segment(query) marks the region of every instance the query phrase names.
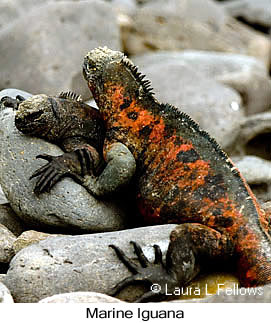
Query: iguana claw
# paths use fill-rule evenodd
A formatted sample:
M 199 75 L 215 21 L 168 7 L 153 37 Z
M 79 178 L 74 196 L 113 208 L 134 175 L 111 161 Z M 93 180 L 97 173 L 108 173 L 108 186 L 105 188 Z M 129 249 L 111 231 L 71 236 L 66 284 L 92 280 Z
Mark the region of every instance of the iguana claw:
M 80 164 L 78 168 L 78 160 L 76 152 L 72 152 L 66 153 L 60 156 L 52 156 L 45 154 L 39 155 L 35 158 L 40 158 L 48 161 L 48 163 L 38 169 L 31 175 L 30 179 L 40 176 L 35 186 L 34 191 L 36 194 L 40 194 L 44 192 L 49 192 L 52 188 L 61 178 L 66 177 L 71 177 L 77 182 L 81 184 L 84 178 L 80 175 L 81 171 Z
M 115 286 L 109 293 L 113 296 L 118 293 L 127 286 L 133 284 L 143 284 L 148 286 L 149 291 L 143 294 L 136 302 L 144 302 L 149 301 L 155 299 L 161 299 L 165 298 L 165 287 L 168 283 L 169 289 L 178 285 L 178 283 L 174 276 L 167 268 L 162 259 L 162 253 L 160 248 L 158 245 L 154 245 L 153 247 L 155 251 L 155 260 L 151 264 L 144 254 L 140 245 L 133 241 L 131 241 L 138 259 L 140 266 L 136 264 L 124 254 L 124 252 L 118 247 L 114 245 L 109 245 L 109 247 L 113 248 L 119 258 L 127 268 L 131 271 L 133 275 L 124 279 Z
M 7 96 L 2 97 L 0 101 L 5 107 L 14 108 L 12 109 L 17 110 L 19 105 L 19 104 L 25 100 L 25 98 L 20 95 L 17 95 L 15 99 L 11 97 Z

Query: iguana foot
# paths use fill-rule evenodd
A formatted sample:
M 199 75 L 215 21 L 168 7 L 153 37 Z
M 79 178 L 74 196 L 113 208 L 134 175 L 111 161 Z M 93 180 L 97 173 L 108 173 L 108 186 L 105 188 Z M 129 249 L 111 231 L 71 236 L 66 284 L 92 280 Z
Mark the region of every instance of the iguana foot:
M 17 95 L 15 99 L 11 97 L 7 96 L 2 97 L 1 99 L 1 103 L 6 107 L 13 108 L 15 110 L 17 110 L 20 103 L 24 101 L 26 99 L 20 95 Z
M 63 177 L 70 177 L 80 184 L 83 182 L 83 176 L 87 173 L 91 173 L 93 170 L 93 161 L 92 157 L 87 148 L 83 148 L 81 149 L 77 149 L 73 152 L 65 153 L 60 156 L 52 156 L 45 154 L 36 156 L 36 158 L 46 159 L 48 163 L 35 171 L 30 178 L 31 179 L 35 177 L 40 176 L 35 186 L 34 191 L 37 195 L 44 192 L 49 192 L 54 185 Z
M 165 298 L 166 291 L 174 289 L 178 284 L 177 279 L 175 278 L 173 273 L 171 273 L 163 262 L 161 249 L 158 245 L 154 245 L 155 254 L 155 258 L 154 263 L 150 263 L 144 254 L 141 247 L 135 242 L 131 241 L 134 247 L 134 250 L 137 256 L 140 265 L 135 264 L 132 260 L 127 257 L 121 249 L 114 245 L 108 245 L 115 250 L 116 254 L 126 267 L 131 271 L 133 275 L 124 279 L 120 282 L 110 291 L 110 295 L 114 296 L 124 288 L 129 285 L 134 284 L 143 284 L 148 286 L 149 291 L 143 294 L 136 302 L 144 302 L 156 299 L 157 300 Z

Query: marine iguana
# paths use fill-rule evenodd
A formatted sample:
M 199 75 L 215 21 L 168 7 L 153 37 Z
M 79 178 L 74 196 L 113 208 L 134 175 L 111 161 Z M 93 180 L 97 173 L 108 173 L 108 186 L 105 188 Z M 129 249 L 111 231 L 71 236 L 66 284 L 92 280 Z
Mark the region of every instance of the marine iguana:
M 17 110 L 15 118 L 15 125 L 22 133 L 44 139 L 56 144 L 66 152 L 60 156 L 52 156 L 45 154 L 38 155 L 37 158 L 45 159 L 49 162 L 37 170 L 33 174 L 30 178 L 39 177 L 34 189 L 35 193 L 39 194 L 46 191 L 48 192 L 61 178 L 69 176 L 78 182 L 85 174 L 90 173 L 97 175 L 102 167 L 101 150 L 103 143 L 105 132 L 104 123 L 98 110 L 82 102 L 81 97 L 72 92 L 61 92 L 58 97 L 48 96 L 44 94 L 35 95 L 25 100 L 22 96 L 17 96 L 16 99 L 7 96 L 2 98 L 1 101 L 6 107 L 10 107 Z
M 120 259 L 133 274 L 119 283 L 113 290 L 113 295 L 129 284 L 143 282 L 149 285 L 158 282 L 162 289 L 156 295 L 151 291 L 144 294 L 138 301 L 145 301 L 164 294 L 166 285 L 169 292 L 177 286 L 185 285 L 194 278 L 204 264 L 233 262 L 241 284 L 246 287 L 265 284 L 271 281 L 271 241 L 267 229 L 268 223 L 253 194 L 246 182 L 227 155 L 221 149 L 215 140 L 187 115 L 168 104 L 159 103 L 155 98 L 149 83 L 132 62 L 123 53 L 105 48 L 92 49 L 84 58 L 83 73 L 104 120 L 106 128 L 106 132 L 103 150 L 104 158 L 107 164 L 100 176 L 88 175 L 82 178 L 82 184 L 94 195 L 100 197 L 111 193 L 128 182 L 133 178 L 137 191 L 137 203 L 139 211 L 149 224 L 176 223 L 180 224 L 171 234 L 165 265 L 162 260 L 160 247 L 155 246 L 155 261 L 152 265 L 144 255 L 140 246 L 133 241 L 134 248 L 141 266 L 134 265 L 116 245 L 111 245 Z

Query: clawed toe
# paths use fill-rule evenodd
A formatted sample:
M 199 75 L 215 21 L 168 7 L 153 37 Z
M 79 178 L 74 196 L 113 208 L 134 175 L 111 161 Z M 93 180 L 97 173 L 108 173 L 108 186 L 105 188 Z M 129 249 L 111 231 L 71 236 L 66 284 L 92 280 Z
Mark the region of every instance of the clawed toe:
M 39 177 L 35 185 L 34 193 L 38 195 L 44 192 L 49 192 L 52 188 L 58 181 L 64 177 L 68 177 L 73 178 L 76 182 L 81 184 L 84 180 L 83 177 L 76 173 L 76 167 L 74 167 L 74 160 L 78 158 L 73 159 L 76 153 L 72 152 L 70 153 L 66 153 L 60 156 L 53 156 L 46 154 L 41 154 L 35 157 L 41 159 L 48 161 L 48 163 L 38 169 L 31 175 L 30 179 L 37 177 Z
M 86 176 L 84 175 L 91 173 L 92 170 L 93 172 L 94 166 L 94 162 L 92 156 L 90 152 L 87 148 L 76 149 L 75 151 L 77 155 L 81 166 L 81 170 L 82 176 Z
M 127 277 L 117 284 L 109 293 L 111 295 L 115 295 L 123 289 L 129 285 L 142 284 L 147 286 L 150 289 L 138 299 L 137 302 L 143 302 L 156 299 L 161 299 L 165 297 L 165 285 L 169 282 L 170 286 L 177 284 L 171 274 L 167 269 L 162 259 L 162 253 L 160 248 L 157 244 L 153 246 L 155 254 L 155 259 L 153 263 L 148 260 L 144 254 L 139 244 L 133 241 L 131 241 L 136 255 L 140 265 L 135 264 L 131 259 L 127 257 L 123 251 L 118 247 L 114 245 L 110 245 L 111 249 L 112 247 L 120 260 L 131 272 L 132 276 Z M 154 284 L 156 284 L 161 287 L 158 291 L 150 287 Z
M 20 95 L 17 95 L 15 99 L 11 97 L 7 96 L 2 97 L 0 101 L 5 107 L 12 108 L 15 110 L 17 110 L 20 103 L 26 99 Z

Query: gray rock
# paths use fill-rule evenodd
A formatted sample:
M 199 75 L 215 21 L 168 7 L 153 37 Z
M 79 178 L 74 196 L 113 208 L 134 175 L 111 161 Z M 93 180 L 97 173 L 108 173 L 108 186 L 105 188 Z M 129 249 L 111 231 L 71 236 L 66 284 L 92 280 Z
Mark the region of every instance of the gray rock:
M 249 184 L 271 183 L 271 161 L 268 161 L 255 156 L 246 156 L 237 160 L 233 159 L 235 162 L 235 164 L 241 172 L 244 177 Z
M 4 225 L 0 224 L 0 263 L 9 263 L 11 259 L 14 255 L 13 244 L 15 242 L 16 238 Z
M 7 205 L 0 205 L 0 224 L 4 225 L 6 227 L 16 236 L 20 235 L 24 230 L 25 229 L 25 225 L 24 224 L 21 220 L 15 213 L 10 206 L 11 205 L 5 204 Z
M 241 17 L 249 23 L 253 24 L 257 24 L 266 27 L 271 27 L 271 4 L 270 0 L 233 0 L 231 1 L 227 1 L 222 4 L 229 14 L 234 17 Z
M 128 10 L 128 12 L 135 9 L 137 6 L 136 1 L 134 0 L 103 0 L 113 5 L 115 8 L 120 9 Z
M 248 28 L 231 17 L 226 15 L 226 11 L 217 4 L 209 0 L 169 0 L 165 5 L 163 0 L 159 1 L 154 1 L 138 9 L 132 16 L 133 25 L 126 29 L 125 40 L 125 47 L 127 52 L 131 54 L 137 54 L 155 50 L 177 50 L 190 49 L 214 51 L 243 54 L 256 57 L 263 61 L 269 67 L 270 58 L 271 41 L 265 36 L 260 33 Z
M 3 191 L 1 185 L 0 187 L 0 205 L 5 204 L 9 203 L 8 202 L 8 200 L 7 200 L 5 195 Z
M 51 237 L 38 243 L 23 249 L 17 254 L 13 258 L 6 276 L 4 280 L 5 285 L 9 288 L 16 302 L 36 302 L 46 297 L 63 293 L 82 291 L 87 291 L 103 293 L 107 293 L 118 282 L 131 274 L 125 266 L 120 262 L 115 253 L 108 245 L 113 243 L 123 249 L 127 256 L 135 260 L 135 256 L 132 246 L 128 243 L 132 240 L 137 241 L 142 247 L 147 257 L 153 262 L 154 256 L 153 244 L 159 244 L 164 254 L 167 249 L 169 241 L 169 235 L 176 225 L 159 225 L 157 226 L 147 227 L 115 232 L 86 235 L 63 237 Z M 126 297 L 131 300 L 135 299 L 139 288 L 134 288 L 131 289 Z
M 92 292 L 74 292 L 72 293 L 68 293 L 60 294 L 45 298 L 39 301 L 39 303 L 122 303 L 124 302 L 114 297 L 109 296 L 105 294 L 98 293 Z
M 95 47 L 105 45 L 114 49 L 120 49 L 120 36 L 117 18 L 112 6 L 102 1 L 92 0 L 78 2 L 72 1 L 45 4 L 30 11 L 0 32 L 1 51 L 0 62 L 0 88 L 13 87 L 21 88 L 32 93 L 57 94 L 61 91 L 72 90 L 83 95 L 89 96 L 89 91 L 82 76 L 82 60 L 87 51 Z
M 1 90 L 0 95 L 0 101 L 2 97 L 9 96 L 14 98 L 18 95 L 20 95 L 25 98 L 27 99 L 28 98 L 32 96 L 33 95 L 28 92 L 21 90 L 13 88 L 7 88 L 9 89 L 5 89 Z
M 2 0 L 0 3 L 0 30 L 4 28 L 9 24 L 19 17 L 20 13 L 18 12 L 20 11 L 19 7 L 15 1 L 6 0 Z
M 6 274 L 0 274 L 0 282 L 3 282 L 4 278 L 5 278 Z
M 249 116 L 243 119 L 240 125 L 239 132 L 234 145 L 230 150 L 232 155 L 256 155 L 266 159 L 270 159 L 270 144 L 271 122 L 271 112 L 266 112 Z
M 270 108 L 271 96 L 271 81 L 266 67 L 263 62 L 253 57 L 249 56 L 234 54 L 203 51 L 199 51 L 183 50 L 185 51 L 173 52 L 161 51 L 154 54 L 147 54 L 140 56 L 136 56 L 135 60 L 138 65 L 146 65 L 156 63 L 173 62 L 177 64 L 187 64 L 196 71 L 203 73 L 203 75 L 209 79 L 213 79 L 234 89 L 243 97 L 243 106 L 245 107 L 248 114 L 258 113 L 266 110 Z
M 271 200 L 271 161 L 265 160 L 261 158 L 254 156 L 245 156 L 241 158 L 232 158 L 236 166 L 239 170 L 247 182 L 251 187 L 253 191 L 259 200 L 264 201 Z
M 175 59 L 171 60 L 171 53 L 168 59 L 164 59 L 158 54 L 151 54 L 138 58 L 134 57 L 133 62 L 139 65 L 139 70 L 147 75 L 147 79 L 151 80 L 155 94 L 159 101 L 169 103 L 174 105 L 182 111 L 186 112 L 216 139 L 224 149 L 233 143 L 239 131 L 239 126 L 244 113 L 241 103 L 241 96 L 234 90 L 225 85 L 206 77 L 203 73 L 194 69 L 188 61 Z
M 13 245 L 13 249 L 15 253 L 18 253 L 21 249 L 25 248 L 30 245 L 34 243 L 38 243 L 39 241 L 47 239 L 48 237 L 57 236 L 56 234 L 50 234 L 42 232 L 40 232 L 32 230 L 27 230 L 29 231 L 25 231 L 14 241 Z
M 0 303 L 14 303 L 13 299 L 9 291 L 6 286 L 2 283 L 0 281 Z
M 20 133 L 14 125 L 14 111 L 11 109 L 6 109 L 0 112 L 0 183 L 6 196 L 9 201 L 12 208 L 26 223 L 34 225 L 43 225 L 49 227 L 65 228 L 69 230 L 83 230 L 93 232 L 119 230 L 125 228 L 125 220 L 124 211 L 119 208 L 115 203 L 108 201 L 98 201 L 92 196 L 82 187 L 69 178 L 65 178 L 56 185 L 52 190 L 50 194 L 46 193 L 39 196 L 35 195 L 33 191 L 35 181 L 29 181 L 29 178 L 35 169 L 45 164 L 34 157 L 39 154 L 45 153 L 53 155 L 59 155 L 63 152 L 56 146 L 40 139 L 26 136 Z

